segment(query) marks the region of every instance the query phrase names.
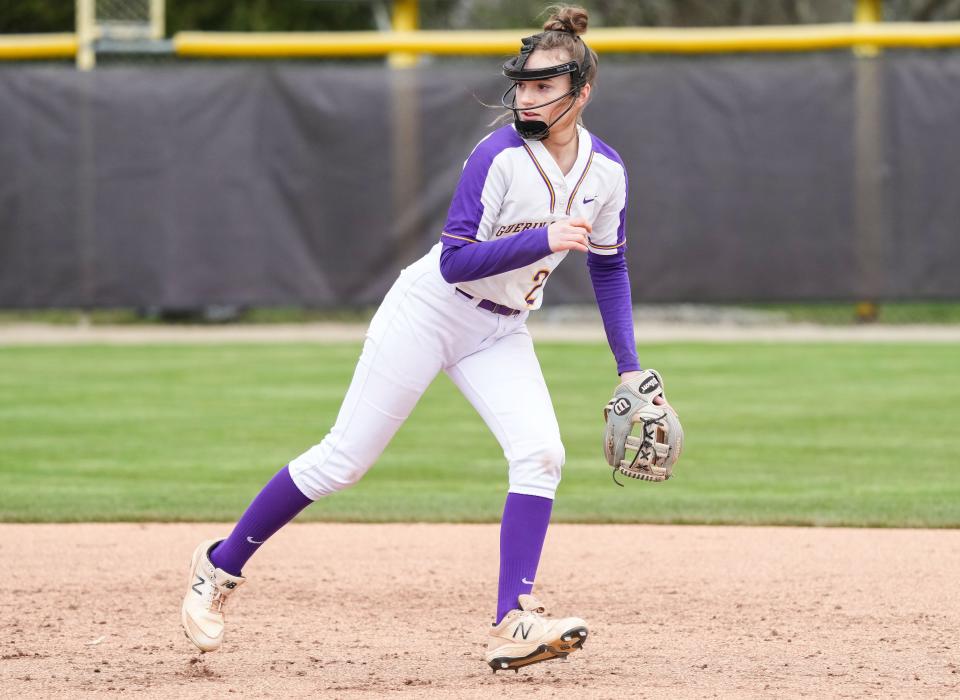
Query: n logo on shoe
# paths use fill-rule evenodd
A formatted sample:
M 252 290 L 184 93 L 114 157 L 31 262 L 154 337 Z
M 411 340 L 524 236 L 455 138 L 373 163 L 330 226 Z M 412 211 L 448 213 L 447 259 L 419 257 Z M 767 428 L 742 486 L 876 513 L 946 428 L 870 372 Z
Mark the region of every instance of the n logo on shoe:
M 513 637 L 516 638 L 518 633 L 520 633 L 525 641 L 529 634 L 532 629 L 532 623 L 528 624 L 527 628 L 525 630 L 522 623 L 518 623 L 517 627 L 516 627 L 514 632 Z
M 202 596 L 202 593 L 198 590 L 198 586 L 202 586 L 205 582 L 205 581 L 201 576 L 197 575 L 198 581 L 191 587 L 194 592 Z

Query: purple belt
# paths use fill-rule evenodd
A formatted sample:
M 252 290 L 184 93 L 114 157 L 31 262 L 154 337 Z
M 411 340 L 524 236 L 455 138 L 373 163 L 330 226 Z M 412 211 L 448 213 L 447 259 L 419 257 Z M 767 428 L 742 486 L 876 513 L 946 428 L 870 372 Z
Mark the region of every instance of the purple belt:
M 506 306 L 500 305 L 487 299 L 482 299 L 477 305 L 477 307 L 499 315 L 508 316 L 512 316 L 520 314 L 521 312 Z M 476 298 L 459 288 L 455 288 L 456 292 L 471 300 Z

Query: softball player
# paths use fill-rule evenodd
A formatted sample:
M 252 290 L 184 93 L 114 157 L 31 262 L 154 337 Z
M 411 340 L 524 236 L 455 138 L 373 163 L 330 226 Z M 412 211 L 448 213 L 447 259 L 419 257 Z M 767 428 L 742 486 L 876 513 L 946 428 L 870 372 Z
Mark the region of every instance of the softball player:
M 509 466 L 509 486 L 501 523 L 498 604 L 485 661 L 496 671 L 564 656 L 581 647 L 589 632 L 582 618 L 549 619 L 531 593 L 564 459 L 559 427 L 526 324 L 529 313 L 540 307 L 549 276 L 570 251 L 585 253 L 600 312 L 622 381 L 640 369 L 635 348 L 629 280 L 624 256 L 627 177 L 620 156 L 579 123 L 597 73 L 597 56 L 579 38 L 588 25 L 586 10 L 563 6 L 546 23 L 542 33 L 524 39 L 520 54 L 504 64 L 503 73 L 513 82 L 502 98 L 514 121 L 490 134 L 476 146 L 464 165 L 439 242 L 422 258 L 403 270 L 370 323 L 360 359 L 334 426 L 321 442 L 290 462 L 260 491 L 227 539 L 203 541 L 193 554 L 188 587 L 182 606 L 182 623 L 189 639 L 205 652 L 219 649 L 224 635 L 223 606 L 230 594 L 245 581 L 240 570 L 257 548 L 312 501 L 355 484 L 375 462 L 435 376 L 444 370 L 472 404 L 501 444 Z

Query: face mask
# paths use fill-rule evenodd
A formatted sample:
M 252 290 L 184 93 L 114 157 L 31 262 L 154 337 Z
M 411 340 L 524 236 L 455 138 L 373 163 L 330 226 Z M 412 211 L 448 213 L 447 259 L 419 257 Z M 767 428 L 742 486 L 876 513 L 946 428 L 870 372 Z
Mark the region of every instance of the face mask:
M 571 96 L 576 98 L 585 83 L 585 76 L 591 64 L 589 48 L 585 47 L 583 64 L 573 61 L 549 67 L 531 70 L 525 70 L 526 61 L 547 32 L 539 34 L 523 38 L 520 54 L 503 65 L 503 75 L 515 82 L 504 93 L 501 100 L 503 106 L 513 112 L 515 128 L 522 138 L 530 140 L 543 140 L 549 136 L 549 129 L 567 114 L 573 106 L 576 99 L 572 99 L 569 106 L 549 124 L 542 121 L 525 121 L 520 118 L 520 111 L 531 111 L 539 109 Z M 545 103 L 520 110 L 516 107 L 516 89 L 519 81 L 542 80 L 552 78 L 570 73 L 571 79 L 571 88 L 567 93 Z

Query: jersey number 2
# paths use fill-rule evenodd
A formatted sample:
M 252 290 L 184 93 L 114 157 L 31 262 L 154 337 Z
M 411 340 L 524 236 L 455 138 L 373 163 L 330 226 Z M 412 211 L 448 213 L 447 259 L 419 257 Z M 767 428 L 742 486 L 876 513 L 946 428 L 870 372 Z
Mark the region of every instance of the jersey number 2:
M 536 299 L 534 295 L 536 291 L 542 287 L 550 273 L 550 270 L 542 269 L 537 271 L 533 278 L 535 285 L 528 293 L 525 297 L 525 301 L 528 305 L 532 305 Z

